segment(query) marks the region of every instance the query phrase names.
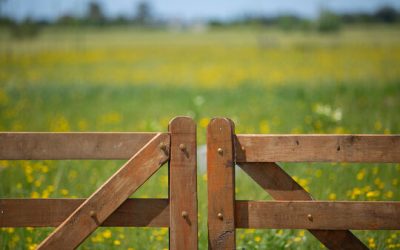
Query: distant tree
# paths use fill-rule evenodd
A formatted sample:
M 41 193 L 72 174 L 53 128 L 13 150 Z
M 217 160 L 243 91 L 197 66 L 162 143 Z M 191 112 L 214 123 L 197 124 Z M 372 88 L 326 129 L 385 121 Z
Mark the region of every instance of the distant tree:
M 4 4 L 8 1 L 4 0 L 0 0 L 0 26 L 10 26 L 13 22 L 13 20 L 12 19 L 5 16 L 3 16 L 3 11 L 4 7 L 3 9 Z
M 340 30 L 342 22 L 341 21 L 340 16 L 339 16 L 332 12 L 327 10 L 322 10 L 320 13 L 320 14 L 317 25 L 319 31 L 322 32 L 335 32 Z
M 129 20 L 124 16 L 121 15 L 112 20 L 112 23 L 116 25 L 125 25 L 129 24 Z
M 143 25 L 150 24 L 153 18 L 152 13 L 152 9 L 149 3 L 142 1 L 144 2 L 139 2 L 136 8 L 136 15 L 135 20 L 138 24 Z
M 359 13 L 346 13 L 341 15 L 341 19 L 343 22 L 344 23 L 371 23 L 375 21 L 375 18 L 369 13 L 357 12 Z
M 100 4 L 96 2 L 90 2 L 88 8 L 87 18 L 90 23 L 95 24 L 101 24 L 105 21 L 105 17 L 103 13 L 102 8 Z
M 13 23 L 10 27 L 11 34 L 13 38 L 18 39 L 31 39 L 37 36 L 38 36 L 39 33 L 41 29 L 40 25 L 36 22 L 35 22 L 30 18 L 26 18 L 23 22 L 19 23 Z
M 80 20 L 77 18 L 71 15 L 67 14 L 60 16 L 57 21 L 56 24 L 70 26 L 70 25 L 74 25 L 79 24 Z
M 389 6 L 385 6 L 381 8 L 375 13 L 375 17 L 378 21 L 388 23 L 392 23 L 396 22 L 399 18 L 399 14 L 395 8 Z
M 292 15 L 282 15 L 277 18 L 277 23 L 278 25 L 281 29 L 289 31 L 298 28 L 299 25 L 301 21 L 301 19 L 296 16 Z
M 13 20 L 7 17 L 0 17 L 0 26 L 9 26 L 13 24 L 14 22 Z

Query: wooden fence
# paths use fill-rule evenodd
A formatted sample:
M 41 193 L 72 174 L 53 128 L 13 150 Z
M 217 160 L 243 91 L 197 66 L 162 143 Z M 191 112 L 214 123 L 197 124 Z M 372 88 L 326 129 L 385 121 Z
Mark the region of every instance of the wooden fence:
M 78 247 L 98 226 L 151 227 L 169 227 L 170 249 L 197 249 L 198 243 L 196 164 L 196 125 L 192 119 L 185 117 L 177 117 L 170 122 L 169 133 L 0 133 L 0 159 L 7 160 L 123 159 L 130 159 L 87 199 L 0 199 L 0 227 L 57 227 L 40 245 L 38 249 L 72 249 Z M 400 202 L 387 202 L 313 201 L 312 197 L 275 162 L 400 162 L 400 135 L 235 135 L 233 121 L 219 117 L 210 122 L 207 133 L 208 217 L 209 249 L 235 249 L 235 229 L 241 228 L 307 229 L 329 249 L 368 249 L 365 245 L 348 230 L 353 229 L 371 230 L 400 229 Z M 132 199 L 128 198 L 167 161 L 169 165 L 169 199 Z M 235 196 L 235 164 L 240 166 L 251 178 L 277 201 L 236 201 Z
M 400 162 L 400 136 L 396 135 L 259 135 L 235 134 L 233 122 L 228 119 L 218 118 L 211 121 L 208 127 L 207 136 L 208 211 L 208 232 L 210 249 L 235 249 L 235 228 L 244 228 L 308 229 L 315 237 L 329 249 L 368 249 L 349 229 L 371 230 L 400 229 L 400 202 L 387 202 L 313 201 L 312 196 L 290 177 L 276 162 L 373 162 L 396 163 Z M 235 200 L 235 168 L 236 164 L 277 201 L 241 201 Z
M 169 133 L 0 133 L 0 159 L 7 160 L 54 160 L 77 159 L 130 159 L 87 199 L 0 199 L 0 227 L 57 227 L 39 246 L 38 249 L 73 249 L 80 245 L 94 230 L 100 226 L 113 227 L 117 226 L 130 227 L 169 227 L 169 243 L 170 249 L 197 249 L 198 241 L 197 226 L 196 141 L 196 125 L 192 119 L 185 117 L 178 117 L 169 122 Z M 130 199 L 128 198 L 167 161 L 169 165 L 169 199 Z

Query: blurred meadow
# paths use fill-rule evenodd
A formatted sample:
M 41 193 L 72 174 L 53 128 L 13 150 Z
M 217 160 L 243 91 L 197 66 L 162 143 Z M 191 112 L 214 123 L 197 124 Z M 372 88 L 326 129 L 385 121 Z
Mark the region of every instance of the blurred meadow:
M 346 25 L 339 32 L 327 33 L 300 30 L 288 31 L 273 27 L 217 27 L 200 32 L 191 30 L 175 31 L 120 26 L 112 27 L 44 27 L 39 36 L 32 39 L 14 39 L 5 28 L 0 29 L 0 131 L 167 131 L 168 121 L 178 115 L 189 115 L 197 121 L 199 149 L 205 144 L 206 127 L 213 116 L 230 117 L 236 122 L 236 133 L 361 133 L 400 134 L 400 25 Z M 122 165 L 124 161 L 0 161 L 0 197 L 65 198 L 87 197 Z M 302 164 L 283 164 L 285 170 L 318 200 L 400 200 L 399 184 L 400 164 L 333 164 L 306 163 Z M 168 249 L 168 228 L 102 228 L 95 231 L 79 249 Z M 237 230 L 237 249 L 322 249 L 322 245 L 305 230 L 249 230 Z M 33 249 L 52 230 L 45 228 L 2 228 L 0 232 L 0 249 Z M 354 231 L 370 249 L 400 249 L 400 231 Z M 200 242 L 199 249 L 207 249 L 207 178 L 203 166 L 199 166 L 198 182 L 200 227 L 199 232 Z M 166 165 L 132 197 L 148 198 L 168 197 L 168 179 Z M 238 168 L 236 175 L 236 198 L 262 200 L 271 198 Z

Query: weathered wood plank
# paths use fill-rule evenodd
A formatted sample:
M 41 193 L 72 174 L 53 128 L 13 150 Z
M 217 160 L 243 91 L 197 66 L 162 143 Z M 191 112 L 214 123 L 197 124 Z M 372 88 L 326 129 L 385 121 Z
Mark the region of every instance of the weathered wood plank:
M 208 187 L 208 237 L 209 249 L 236 249 L 235 244 L 235 222 L 234 218 L 235 186 L 235 176 L 234 159 L 233 138 L 234 128 L 230 120 L 222 118 L 212 119 L 208 127 L 207 134 L 207 165 Z
M 60 225 L 39 245 L 38 249 L 72 249 L 76 247 L 98 227 L 136 190 L 159 169 L 159 167 L 169 159 L 169 154 L 170 138 L 169 134 L 158 134 L 113 175 L 84 202 Z
M 258 184 L 276 200 L 313 200 L 310 194 L 305 190 L 279 166 L 274 163 L 241 163 L 239 166 Z M 352 232 L 345 230 L 309 230 L 313 235 L 329 249 L 363 250 L 368 249 Z
M 0 214 L 0 227 L 55 227 L 59 225 L 87 199 L 0 199 L 0 208 L 2 212 Z M 100 225 L 110 227 L 169 227 L 169 204 L 168 199 L 128 199 Z
M 237 135 L 236 140 L 236 157 L 237 162 L 369 162 L 392 163 L 400 162 L 400 135 Z
M 333 202 L 329 201 L 236 201 L 236 218 L 236 226 L 240 228 L 265 228 L 288 229 L 313 229 L 336 230 L 346 230 L 350 229 L 359 230 L 396 230 L 400 229 L 400 202 L 362 202 L 340 201 Z
M 171 137 L 171 153 L 169 165 L 169 188 L 170 210 L 170 216 L 169 249 L 197 249 L 198 244 L 197 194 L 197 173 L 196 126 L 195 122 L 189 117 L 177 117 L 172 120 L 169 125 L 169 130 Z
M 31 133 L 27 132 L 9 133 L 0 133 L 0 159 L 7 160 L 53 160 L 76 159 L 128 159 L 137 152 L 158 133 L 65 133 Z

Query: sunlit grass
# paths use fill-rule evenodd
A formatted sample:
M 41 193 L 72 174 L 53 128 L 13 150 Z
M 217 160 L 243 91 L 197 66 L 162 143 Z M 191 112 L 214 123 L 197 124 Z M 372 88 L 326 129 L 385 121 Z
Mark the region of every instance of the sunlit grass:
M 30 42 L 9 40 L 6 35 L 1 41 L 0 78 L 1 84 L 25 85 L 46 82 L 54 84 L 76 84 L 129 85 L 152 84 L 211 87 L 219 86 L 230 87 L 249 83 L 269 86 L 294 82 L 305 84 L 321 84 L 329 82 L 346 81 L 355 83 L 370 82 L 377 84 L 398 79 L 400 75 L 400 32 L 394 27 L 390 28 L 377 27 L 362 31 L 346 30 L 340 33 L 322 36 L 316 33 L 286 33 L 268 29 L 248 31 L 238 30 L 195 34 L 187 33 L 147 32 L 131 30 L 119 30 L 106 32 L 94 29 L 85 32 L 69 30 L 63 35 L 50 29 L 36 40 Z
M 189 115 L 197 121 L 199 146 L 205 143 L 206 128 L 211 118 L 217 116 L 230 117 L 236 122 L 236 133 L 369 133 L 392 134 L 400 133 L 400 60 L 399 32 L 395 29 L 347 30 L 337 35 L 320 36 L 316 34 L 284 33 L 273 31 L 224 31 L 201 34 L 152 32 L 129 33 L 119 30 L 81 32 L 53 30 L 46 32 L 36 40 L 12 42 L 5 36 L 0 38 L 0 131 L 166 131 L 170 118 L 179 115 Z M 0 161 L 0 197 L 64 198 L 87 197 L 122 165 L 124 161 Z M 314 164 L 283 164 L 283 168 L 318 200 L 399 200 L 400 164 Z M 167 229 L 119 228 L 102 228 L 93 233 L 83 244 L 82 249 L 168 249 L 168 233 Z M 314 249 L 322 247 L 306 230 L 254 230 L 238 230 L 237 245 L 246 249 Z M 0 249 L 32 249 L 52 230 L 31 228 L 19 229 L 8 228 L 0 230 Z M 400 248 L 400 233 L 393 231 L 367 231 L 355 233 L 372 249 Z M 167 168 L 163 168 L 133 196 L 142 198 L 166 198 L 168 190 Z M 198 180 L 199 186 L 200 249 L 206 249 L 207 242 L 206 219 L 207 180 L 204 170 L 199 170 Z M 268 195 L 238 169 L 236 187 L 236 199 L 269 199 Z

